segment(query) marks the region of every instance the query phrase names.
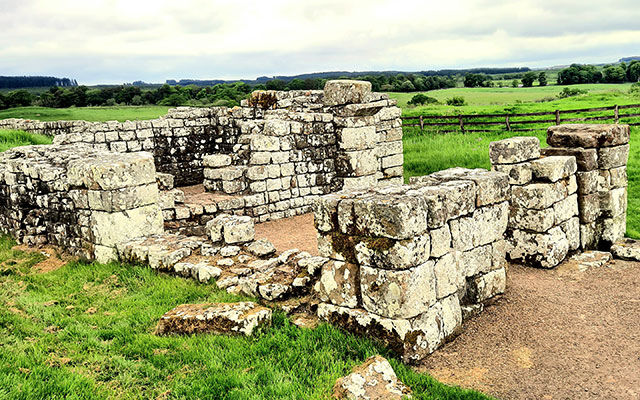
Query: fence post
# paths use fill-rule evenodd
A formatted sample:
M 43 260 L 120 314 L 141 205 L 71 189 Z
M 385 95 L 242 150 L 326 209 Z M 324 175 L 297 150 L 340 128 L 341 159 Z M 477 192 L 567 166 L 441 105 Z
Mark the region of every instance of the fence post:
M 424 126 L 423 117 L 421 114 L 419 117 L 419 121 L 421 132 L 422 133 L 424 133 Z
M 461 130 L 463 134 L 465 133 L 463 120 L 462 115 L 459 115 L 459 125 Z
M 615 105 L 614 112 L 614 116 L 615 122 L 613 123 L 618 124 L 619 122 L 619 106 L 617 105 Z
M 555 113 L 556 125 L 560 125 L 560 110 L 555 110 Z
M 505 118 L 506 126 L 507 131 L 511 131 L 510 121 L 510 117 L 508 113 Z

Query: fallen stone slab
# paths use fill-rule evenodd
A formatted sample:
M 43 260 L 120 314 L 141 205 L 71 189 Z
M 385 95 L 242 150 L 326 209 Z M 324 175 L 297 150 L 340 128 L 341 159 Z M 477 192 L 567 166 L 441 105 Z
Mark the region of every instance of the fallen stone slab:
M 633 261 L 640 261 L 640 241 L 632 239 L 627 238 L 623 238 L 615 242 L 611 248 L 611 252 L 614 258 Z
M 598 251 L 585 251 L 585 252 L 574 255 L 558 267 L 558 272 L 567 271 L 574 271 L 576 270 L 582 272 L 586 271 L 591 268 L 599 268 L 604 266 L 612 260 L 612 254 L 608 252 Z
M 250 336 L 256 328 L 270 325 L 272 316 L 272 310 L 252 302 L 241 302 L 237 303 L 184 304 L 171 310 L 162 316 L 156 328 L 155 335 L 168 335 L 172 334 L 185 335 L 206 333 Z
M 363 364 L 354 368 L 352 373 L 338 380 L 335 384 L 333 390 L 333 397 L 338 399 L 361 400 L 387 400 L 411 398 L 411 390 L 400 381 L 398 379 L 392 367 L 386 359 L 378 355 L 368 358 Z

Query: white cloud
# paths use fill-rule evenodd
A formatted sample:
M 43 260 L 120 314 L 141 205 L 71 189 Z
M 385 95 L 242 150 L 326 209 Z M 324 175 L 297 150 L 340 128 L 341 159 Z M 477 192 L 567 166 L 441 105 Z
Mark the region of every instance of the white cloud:
M 163 0 L 146 1 L 134 0 L 0 0 L 0 24 L 4 33 L 0 36 L 0 74 L 43 74 L 75 77 L 83 83 L 120 82 L 140 79 L 158 82 L 170 78 L 253 78 L 260 75 L 286 74 L 330 70 L 361 70 L 384 69 L 415 70 L 502 65 L 542 66 L 556 63 L 613 61 L 621 56 L 635 55 L 640 33 L 640 10 L 632 0 L 622 0 L 612 4 L 571 0 L 534 0 L 517 1 L 495 0 L 408 1 L 358 0 L 259 1 Z

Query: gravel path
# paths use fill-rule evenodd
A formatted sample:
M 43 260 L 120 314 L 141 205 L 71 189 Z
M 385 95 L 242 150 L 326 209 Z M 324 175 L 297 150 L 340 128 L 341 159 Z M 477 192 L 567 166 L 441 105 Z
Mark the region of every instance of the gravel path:
M 428 372 L 443 382 L 476 389 L 502 399 L 640 399 L 640 263 L 616 261 L 607 267 L 593 268 L 586 271 L 552 271 L 514 266 L 510 268 L 506 294 L 477 317 L 464 324 L 463 334 L 429 357 L 419 370 Z

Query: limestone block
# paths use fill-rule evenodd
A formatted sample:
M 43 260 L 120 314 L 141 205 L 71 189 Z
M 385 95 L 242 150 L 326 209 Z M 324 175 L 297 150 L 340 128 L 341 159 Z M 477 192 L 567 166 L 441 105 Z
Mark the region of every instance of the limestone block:
M 584 224 L 580 224 L 580 246 L 582 250 L 590 249 L 594 249 L 598 247 L 600 236 L 601 231 L 601 227 L 595 222 L 591 222 Z
M 174 187 L 174 177 L 172 174 L 160 173 L 158 172 L 156 175 L 156 181 L 159 189 L 162 190 L 172 190 Z
M 528 183 L 532 181 L 532 172 L 531 165 L 528 161 L 523 163 L 511 164 L 498 164 L 492 165 L 492 170 L 508 174 L 509 184 L 514 185 L 523 185 Z
M 344 80 L 330 80 L 325 84 L 324 91 L 324 97 L 323 101 L 326 106 L 334 106 L 365 102 L 366 98 L 371 92 L 371 83 L 366 81 Z
M 588 194 L 595 193 L 598 188 L 598 182 L 600 174 L 598 170 L 593 170 L 595 171 L 576 172 L 576 176 L 579 194 Z
M 492 164 L 513 164 L 535 159 L 539 158 L 540 154 L 540 143 L 538 137 L 515 137 L 490 143 L 489 155 Z
M 232 162 L 232 158 L 230 155 L 222 154 L 214 154 L 212 155 L 207 155 L 203 156 L 202 161 L 204 167 L 215 168 L 219 168 L 223 167 L 230 166 Z
M 396 271 L 385 270 L 363 266 L 360 269 L 360 288 L 362 297 L 363 309 L 386 318 L 409 318 L 414 317 L 426 311 L 436 300 L 436 292 L 434 274 L 434 261 L 430 261 L 408 270 Z
M 429 213 L 428 228 L 437 228 L 442 226 L 448 221 L 455 218 L 472 213 L 475 209 L 476 199 L 476 185 L 470 181 L 453 181 L 440 184 L 437 186 L 418 186 L 407 192 L 407 195 L 418 196 L 425 200 L 428 208 Z
M 547 143 L 552 147 L 575 148 L 588 148 L 607 147 L 621 145 L 625 144 L 629 142 L 629 126 L 617 124 L 564 124 L 561 125 L 549 127 L 547 131 Z
M 479 207 L 508 200 L 509 196 L 509 177 L 504 173 L 493 171 L 488 171 L 480 168 L 476 169 L 469 169 L 456 167 L 444 170 L 434 173 L 428 176 L 442 182 L 462 180 L 468 180 L 476 183 L 476 206 Z
M 320 278 L 314 288 L 318 294 L 321 301 L 344 307 L 354 308 L 358 307 L 358 293 L 360 289 L 358 280 L 359 268 L 357 265 L 340 261 L 331 260 L 322 267 Z
M 541 150 L 541 154 L 545 156 L 575 156 L 578 171 L 591 171 L 598 168 L 597 155 L 596 149 L 572 148 L 548 147 Z
M 92 211 L 90 219 L 90 226 L 93 237 L 94 243 L 104 246 L 112 247 L 135 238 L 156 234 L 161 234 L 164 230 L 164 220 L 160 209 L 157 204 L 154 204 L 119 212 Z
M 451 239 L 451 233 L 448 224 L 446 224 L 439 228 L 430 230 L 431 257 L 438 258 L 444 255 L 450 251 L 452 246 Z
M 343 128 L 337 131 L 337 142 L 340 149 L 349 151 L 370 149 L 374 148 L 378 140 L 378 135 L 375 126 L 365 126 L 367 127 L 351 128 Z
M 336 169 L 337 173 L 341 176 L 345 176 L 349 177 L 356 176 L 363 176 L 373 174 L 379 169 L 379 161 L 376 155 L 375 149 L 367 149 L 369 150 L 351 151 L 339 153 L 335 161 Z
M 254 240 L 255 232 L 254 222 L 249 216 L 240 216 L 224 214 L 220 214 L 206 224 L 206 232 L 213 243 L 223 241 L 228 244 L 245 243 Z
M 315 199 L 312 205 L 314 214 L 314 224 L 317 230 L 321 232 L 329 232 L 338 230 L 337 219 L 337 210 L 341 197 L 335 194 L 329 194 Z
M 112 190 L 87 190 L 89 208 L 93 210 L 112 212 L 122 211 L 158 203 L 159 197 L 157 186 L 155 183 L 145 185 Z
M 558 202 L 553 205 L 553 212 L 555 219 L 555 224 L 557 225 L 573 217 L 578 215 L 578 199 L 576 194 L 574 194 Z
M 508 227 L 515 229 L 524 229 L 539 232 L 545 232 L 555 225 L 555 215 L 552 209 L 537 210 L 533 209 L 529 209 L 515 205 L 510 206 L 510 215 L 508 223 Z
M 622 214 L 626 214 L 627 206 L 627 188 L 623 187 L 604 192 L 599 193 L 601 215 L 607 217 L 614 217 Z
M 569 189 L 569 184 L 568 180 L 561 180 L 554 183 L 536 183 L 523 186 L 512 186 L 512 203 L 517 206 L 531 209 L 542 210 L 549 208 L 555 203 L 567 197 Z
M 155 334 L 160 335 L 178 334 L 182 335 L 207 333 L 250 336 L 258 328 L 270 325 L 273 312 L 268 308 L 260 306 L 252 302 L 241 302 L 239 303 L 184 304 L 173 309 L 162 316 L 156 328 Z
M 430 253 L 430 236 L 427 234 L 416 236 L 410 239 L 398 241 L 385 238 L 363 238 L 362 241 L 355 245 L 355 257 L 360 265 L 383 269 L 405 269 L 413 267 L 423 263 L 429 259 Z
M 505 267 L 497 270 L 468 279 L 469 288 L 469 292 L 472 298 L 478 303 L 483 302 L 499 294 L 504 293 L 506 286 L 506 271 Z
M 460 252 L 451 252 L 436 260 L 434 268 L 436 295 L 436 299 L 441 299 L 457 292 L 463 283 L 463 277 L 460 270 Z
M 610 245 L 623 238 L 626 231 L 626 213 L 610 218 L 606 218 L 602 220 L 602 227 L 601 240 L 606 244 Z
M 610 187 L 615 188 L 627 187 L 628 185 L 627 169 L 625 165 L 622 167 L 614 168 L 609 170 L 610 174 Z
M 629 152 L 629 146 L 627 143 L 626 145 L 598 148 L 598 165 L 600 169 L 610 169 L 619 167 L 626 166 L 628 160 Z
M 626 238 L 618 239 L 611 248 L 611 252 L 615 258 L 626 260 L 636 261 L 640 261 L 640 244 L 637 240 Z
M 561 179 L 566 178 L 574 174 L 577 170 L 576 158 L 572 156 L 548 156 L 531 162 L 532 172 L 534 180 L 542 181 L 555 182 Z
M 459 269 L 461 277 L 470 277 L 478 274 L 485 273 L 504 267 L 506 260 L 506 246 L 504 240 L 500 240 L 493 243 L 471 249 L 460 254 Z
M 563 232 L 564 232 L 567 239 L 570 251 L 577 250 L 580 246 L 580 222 L 578 217 L 573 217 L 559 225 Z
M 354 368 L 350 374 L 337 380 L 333 388 L 333 397 L 337 399 L 365 400 L 378 399 L 400 400 L 410 398 L 411 390 L 400 381 L 398 379 L 393 369 L 387 360 L 378 355 L 370 357 L 361 365 Z
M 277 119 L 270 119 L 265 121 L 264 128 L 264 134 L 271 136 L 287 136 L 290 132 L 290 124 L 286 121 L 281 120 Z
M 246 248 L 250 253 L 258 257 L 266 257 L 272 255 L 276 253 L 276 248 L 271 242 L 266 239 L 260 239 L 250 243 Z
M 476 210 L 471 217 L 463 217 L 449 222 L 451 231 L 453 248 L 458 250 L 463 251 L 476 247 L 491 243 L 502 238 L 507 226 L 509 214 L 509 206 L 508 202 L 504 202 L 495 205 L 483 207 Z
M 96 190 L 110 190 L 155 183 L 156 173 L 153 156 L 149 153 L 142 152 L 138 153 L 124 153 L 120 154 L 108 153 L 98 156 L 93 156 L 70 161 L 67 165 L 67 173 L 69 184 L 73 186 L 79 186 Z
M 280 151 L 280 139 L 274 136 L 258 135 L 251 135 L 250 148 L 253 151 Z
M 564 260 L 569 250 L 569 242 L 564 232 L 560 227 L 556 226 L 545 233 L 534 233 L 521 230 L 514 230 L 508 235 L 509 247 L 508 253 L 510 258 L 515 261 L 522 262 L 535 267 L 552 268 L 556 266 Z
M 355 228 L 365 236 L 382 237 L 401 240 L 408 239 L 421 234 L 427 230 L 427 220 L 428 212 L 427 205 L 423 198 L 410 196 L 394 197 L 379 194 L 365 199 L 357 199 L 354 203 L 354 212 L 356 216 Z
M 204 175 L 206 179 L 221 180 L 228 181 L 232 181 L 240 179 L 244 176 L 245 171 L 247 170 L 247 166 L 227 166 L 229 167 L 213 168 L 204 168 Z
M 600 198 L 598 193 L 589 193 L 591 194 L 579 195 L 578 198 L 578 205 L 580 221 L 582 223 L 590 223 L 595 221 L 600 215 Z
M 403 154 L 395 154 L 397 155 L 386 156 L 381 158 L 381 166 L 383 169 L 394 168 L 392 167 L 402 166 L 404 163 L 404 159 Z

